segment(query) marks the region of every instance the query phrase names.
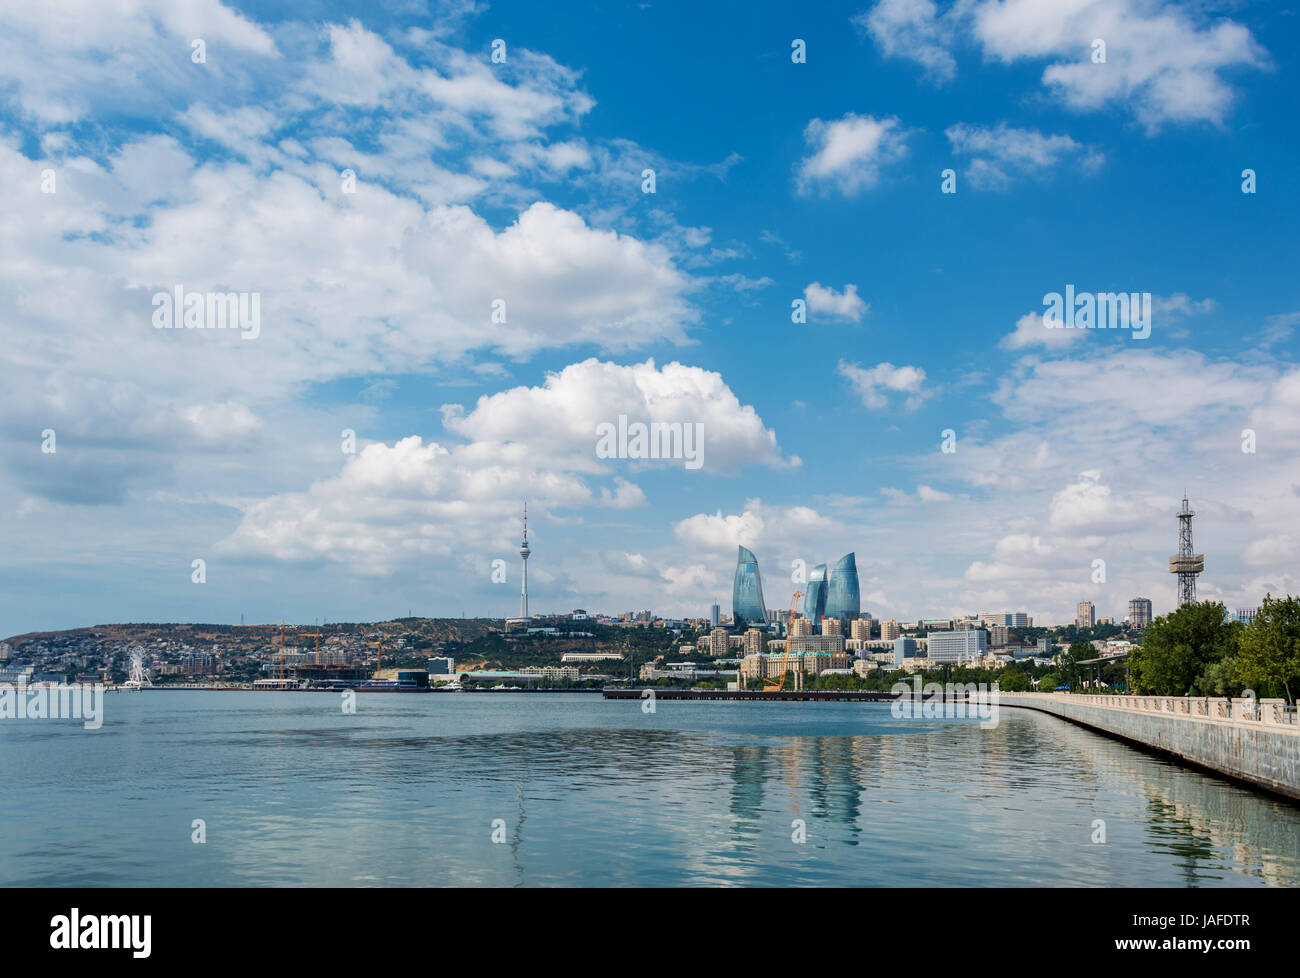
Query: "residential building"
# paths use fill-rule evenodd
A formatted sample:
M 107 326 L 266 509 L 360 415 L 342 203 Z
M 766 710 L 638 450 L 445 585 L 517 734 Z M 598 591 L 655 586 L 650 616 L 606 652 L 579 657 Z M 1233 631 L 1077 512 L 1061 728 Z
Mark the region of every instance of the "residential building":
M 871 619 L 860 618 L 855 620 L 851 624 L 851 638 L 855 640 L 871 640 L 872 623 Z
M 879 662 L 868 659 L 856 659 L 853 663 L 853 670 L 854 674 L 862 678 L 866 678 L 875 673 L 882 666 Z
M 725 628 L 721 627 L 716 627 L 711 630 L 709 640 L 709 653 L 715 657 L 725 657 L 728 653 L 730 632 Z
M 842 636 L 840 618 L 831 617 L 823 618 L 821 631 L 823 635 L 834 636 Z
M 890 619 L 882 622 L 881 627 L 881 640 L 893 640 L 898 638 L 901 633 L 901 627 L 898 621 Z
M 1077 605 L 1077 609 L 1075 621 L 1075 625 L 1080 628 L 1090 628 L 1094 626 L 1095 622 L 1095 608 L 1092 602 L 1088 601 L 1080 601 Z
M 1135 597 L 1128 602 L 1128 616 L 1130 627 L 1139 630 L 1143 630 L 1150 626 L 1153 619 L 1152 610 L 1152 603 L 1150 599 L 1141 597 Z

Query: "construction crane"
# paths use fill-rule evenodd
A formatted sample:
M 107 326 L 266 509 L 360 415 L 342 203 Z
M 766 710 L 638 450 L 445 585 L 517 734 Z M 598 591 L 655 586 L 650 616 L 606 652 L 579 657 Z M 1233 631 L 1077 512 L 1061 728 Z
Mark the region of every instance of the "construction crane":
M 791 606 L 788 617 L 785 651 L 788 657 L 790 650 L 790 641 L 797 612 L 799 599 L 803 596 L 803 592 L 796 592 L 792 595 Z M 763 677 L 764 687 L 764 692 L 776 692 L 783 689 L 786 676 L 790 670 L 785 669 L 779 681 Z
M 795 621 L 797 617 L 798 600 L 803 597 L 803 593 L 796 591 L 792 596 L 791 605 L 788 618 L 786 642 L 785 651 L 788 656 L 790 652 L 790 641 L 792 634 Z

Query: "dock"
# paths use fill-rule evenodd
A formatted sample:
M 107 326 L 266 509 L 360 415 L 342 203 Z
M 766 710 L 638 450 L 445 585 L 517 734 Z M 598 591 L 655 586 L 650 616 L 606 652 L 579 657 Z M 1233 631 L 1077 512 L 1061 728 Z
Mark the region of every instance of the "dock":
M 806 690 L 771 691 L 733 690 L 661 689 L 652 686 L 644 689 L 606 689 L 602 691 L 605 699 L 626 700 L 640 700 L 650 698 L 644 693 L 651 692 L 656 700 L 754 701 L 759 702 L 783 701 L 818 702 L 890 702 L 897 698 L 896 694 L 886 691 Z

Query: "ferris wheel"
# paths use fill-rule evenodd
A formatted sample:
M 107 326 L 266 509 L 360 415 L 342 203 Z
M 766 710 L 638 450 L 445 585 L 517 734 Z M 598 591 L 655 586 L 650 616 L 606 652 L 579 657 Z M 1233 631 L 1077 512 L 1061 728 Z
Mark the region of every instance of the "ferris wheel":
M 131 689 L 138 689 L 152 685 L 148 672 L 144 665 L 145 650 L 140 646 L 134 646 L 131 651 L 131 664 L 129 677 L 123 687 Z

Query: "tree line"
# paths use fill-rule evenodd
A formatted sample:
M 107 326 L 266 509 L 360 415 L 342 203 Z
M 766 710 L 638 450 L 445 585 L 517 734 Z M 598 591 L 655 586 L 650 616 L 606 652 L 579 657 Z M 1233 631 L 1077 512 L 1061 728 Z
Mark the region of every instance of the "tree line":
M 1248 688 L 1258 697 L 1282 697 L 1291 705 L 1300 686 L 1300 600 L 1294 597 L 1277 598 L 1267 595 L 1249 625 L 1229 619 L 1221 602 L 1192 602 L 1154 620 L 1129 658 L 1129 682 L 1135 693 L 1150 695 L 1240 696 Z

